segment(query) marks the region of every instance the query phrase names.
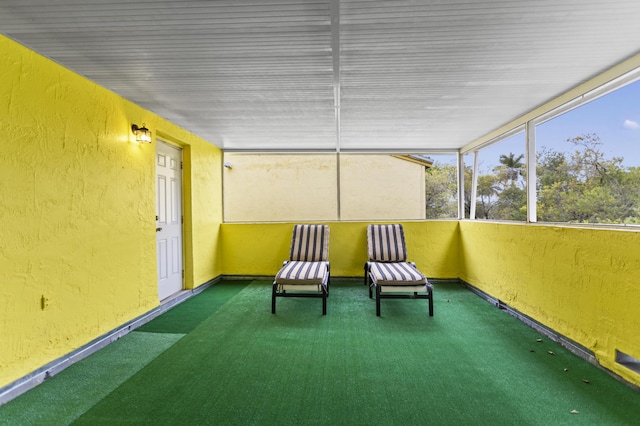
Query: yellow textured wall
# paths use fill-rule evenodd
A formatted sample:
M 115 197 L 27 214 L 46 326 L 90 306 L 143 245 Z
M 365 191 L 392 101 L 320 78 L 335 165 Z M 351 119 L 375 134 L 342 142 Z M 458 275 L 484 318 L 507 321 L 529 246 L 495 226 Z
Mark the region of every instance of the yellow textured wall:
M 185 256 L 191 259 L 189 285 L 198 285 L 221 272 L 217 239 L 221 217 L 221 155 L 218 149 L 187 132 L 0 35 L 0 196 L 0 343 L 0 387 L 75 349 L 158 305 L 155 238 L 155 144 L 138 145 L 130 131 L 131 123 L 145 124 L 154 132 L 183 145 L 189 152 L 189 170 L 185 172 L 189 197 L 185 210 L 191 215 L 185 238 L 189 242 Z
M 239 170 L 221 170 L 222 155 L 216 147 L 13 42 L 0 35 L 0 243 L 0 386 L 3 386 L 158 305 L 155 244 L 155 146 L 134 144 L 130 123 L 146 123 L 155 136 L 184 148 L 185 280 L 189 289 L 219 275 L 273 275 L 287 256 L 293 223 L 222 223 L 222 176 Z M 429 277 L 446 278 L 459 277 L 593 351 L 604 366 L 640 386 L 640 376 L 614 363 L 615 349 L 640 359 L 640 316 L 637 311 L 640 304 L 640 245 L 637 232 L 628 231 L 463 221 L 404 222 L 410 259 Z M 333 276 L 361 277 L 366 254 L 366 222 L 327 222 L 331 227 L 330 256 Z M 253 205 L 262 221 L 273 206 Z M 335 191 L 336 182 L 333 170 L 324 184 Z
M 238 224 L 224 223 L 222 227 L 222 246 L 224 269 L 225 275 L 246 275 L 273 276 L 288 257 L 290 248 L 292 230 L 294 223 L 274 223 Z M 402 222 L 405 230 L 409 260 L 414 261 L 422 272 L 429 277 L 440 278 L 455 278 L 459 277 L 458 264 L 458 221 L 429 221 L 427 222 Z M 331 275 L 335 277 L 363 277 L 363 266 L 367 259 L 366 227 L 371 222 L 322 222 L 330 226 L 329 259 L 331 263 Z
M 639 313 L 640 301 L 640 233 L 632 231 L 517 224 L 489 223 L 462 221 L 460 225 L 461 245 L 461 278 L 550 328 L 592 350 L 601 364 L 633 383 L 640 384 L 640 375 L 614 363 L 616 349 L 640 360 L 640 317 Z
M 421 165 L 388 155 L 344 154 L 340 154 L 340 220 L 410 220 L 425 219 L 426 215 L 425 192 L 425 167 Z
M 222 222 L 222 152 L 214 146 L 189 134 L 177 145 L 182 145 L 183 150 L 184 206 L 184 215 L 185 219 L 184 228 L 185 288 L 194 288 L 222 274 L 222 262 L 220 246 L 220 226 Z M 167 136 L 163 140 L 172 141 L 173 137 Z M 160 130 L 159 136 L 166 136 Z

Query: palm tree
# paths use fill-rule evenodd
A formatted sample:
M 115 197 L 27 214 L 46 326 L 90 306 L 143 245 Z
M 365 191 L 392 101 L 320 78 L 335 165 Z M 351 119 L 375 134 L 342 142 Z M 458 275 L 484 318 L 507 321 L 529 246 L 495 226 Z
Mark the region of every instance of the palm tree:
M 519 177 L 523 175 L 525 165 L 521 162 L 524 158 L 524 154 L 521 154 L 516 157 L 515 153 L 510 152 L 509 155 L 500 154 L 499 161 L 501 166 L 496 167 L 505 173 L 505 177 L 510 186 L 514 186 Z

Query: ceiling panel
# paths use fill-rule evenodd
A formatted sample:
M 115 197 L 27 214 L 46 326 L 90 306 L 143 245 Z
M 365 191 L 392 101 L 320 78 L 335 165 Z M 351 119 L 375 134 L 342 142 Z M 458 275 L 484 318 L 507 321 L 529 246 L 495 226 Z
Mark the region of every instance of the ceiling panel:
M 346 149 L 384 148 L 411 149 L 457 149 L 578 84 L 640 49 L 639 28 L 631 19 L 620 17 L 624 8 L 612 7 L 611 3 L 554 1 L 519 2 L 515 1 L 473 2 L 360 1 L 342 0 L 341 5 L 341 148 Z M 638 5 L 628 2 L 626 6 L 638 11 Z
M 223 148 L 231 150 L 456 150 L 640 51 L 640 3 L 636 0 L 592 1 L 559 0 L 515 1 L 398 0 L 394 1 L 335 0 L 320 1 L 288 0 L 165 1 L 0 0 L 0 28 L 2 33 Z

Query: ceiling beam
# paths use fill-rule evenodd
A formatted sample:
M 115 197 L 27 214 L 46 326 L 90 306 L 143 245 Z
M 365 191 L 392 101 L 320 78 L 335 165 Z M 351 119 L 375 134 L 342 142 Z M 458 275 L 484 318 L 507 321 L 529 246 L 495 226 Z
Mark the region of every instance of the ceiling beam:
M 340 0 L 331 0 L 330 8 L 331 16 L 331 46 L 333 58 L 333 83 L 336 136 L 336 151 L 340 153 L 341 141 L 341 118 L 340 103 L 341 99 L 340 52 Z

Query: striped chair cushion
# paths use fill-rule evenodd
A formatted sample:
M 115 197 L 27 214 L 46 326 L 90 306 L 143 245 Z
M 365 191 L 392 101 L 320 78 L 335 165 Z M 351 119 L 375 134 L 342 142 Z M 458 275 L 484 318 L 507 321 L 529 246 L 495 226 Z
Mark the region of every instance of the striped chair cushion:
M 323 283 L 328 272 L 326 262 L 316 262 L 290 261 L 285 264 L 276 275 L 275 280 L 276 284 L 297 284 L 306 285 L 321 284 Z
M 306 261 L 311 262 L 328 261 L 329 227 L 326 225 L 294 225 L 290 255 L 290 260 L 295 261 Z
M 405 240 L 403 228 L 401 224 L 394 224 L 390 225 L 369 225 L 367 229 L 368 247 L 368 255 L 370 261 L 381 262 L 405 262 L 407 259 L 407 253 L 405 244 Z
M 374 283 L 378 285 L 419 285 L 428 283 L 426 277 L 419 272 L 413 265 L 407 262 L 388 263 L 376 262 L 369 262 L 369 270 Z

